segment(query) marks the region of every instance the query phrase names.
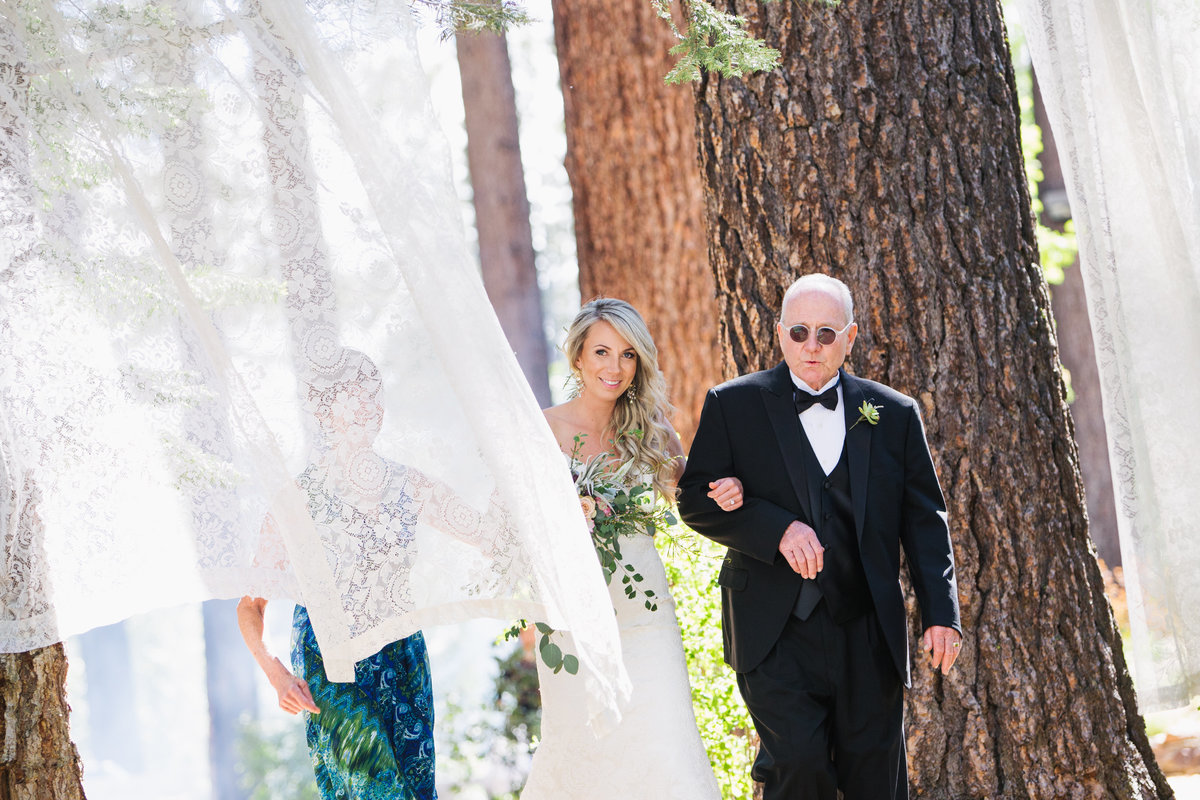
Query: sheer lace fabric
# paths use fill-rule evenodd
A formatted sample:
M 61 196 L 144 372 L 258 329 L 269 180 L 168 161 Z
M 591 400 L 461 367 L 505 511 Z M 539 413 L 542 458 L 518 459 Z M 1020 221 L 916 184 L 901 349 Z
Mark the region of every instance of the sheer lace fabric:
M 1017 4 L 1066 175 L 1100 370 L 1114 482 L 1118 489 L 1118 514 L 1134 647 L 1134 663 L 1139 699 L 1144 709 L 1183 705 L 1200 692 L 1200 541 L 1196 502 L 1200 471 L 1200 421 L 1191 410 L 1200 394 L 1200 139 L 1200 8 L 1191 0 L 1018 0 Z
M 576 633 L 594 713 L 610 710 L 627 689 L 607 593 L 560 456 L 487 301 L 465 242 L 445 149 L 431 111 L 404 2 L 189 1 L 128 3 L 35 1 L 0 5 L 0 505 L 6 567 L 0 591 L 0 650 L 23 650 L 157 606 L 247 593 L 296 599 L 306 604 L 331 678 L 350 679 L 354 662 L 423 626 L 481 615 L 541 619 Z

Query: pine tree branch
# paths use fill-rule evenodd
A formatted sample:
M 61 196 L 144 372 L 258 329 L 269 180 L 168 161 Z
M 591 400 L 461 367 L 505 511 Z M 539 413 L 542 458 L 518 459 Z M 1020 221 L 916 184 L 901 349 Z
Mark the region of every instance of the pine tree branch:
M 530 18 L 520 3 L 515 0 L 410 0 L 412 7 L 418 11 L 422 9 L 431 14 L 440 30 L 443 39 L 448 39 L 459 33 L 488 33 L 503 34 L 509 27 L 527 24 Z
M 668 23 L 678 42 L 670 52 L 681 57 L 665 78 L 667 83 L 676 84 L 699 80 L 702 71 L 716 72 L 726 77 L 740 76 L 748 72 L 770 71 L 778 65 L 781 53 L 745 31 L 746 20 L 740 16 L 719 10 L 708 0 L 682 0 L 683 14 L 687 21 L 687 31 L 682 33 L 671 10 L 671 0 L 651 0 L 656 13 Z M 840 4 L 840 0 L 808 0 L 815 3 L 832 7 Z

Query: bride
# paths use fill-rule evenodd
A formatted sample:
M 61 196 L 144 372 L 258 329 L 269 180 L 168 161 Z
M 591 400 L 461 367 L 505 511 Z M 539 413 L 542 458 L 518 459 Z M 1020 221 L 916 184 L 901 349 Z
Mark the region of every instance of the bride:
M 595 798 L 709 800 L 721 796 L 696 725 L 680 633 L 662 562 L 649 535 L 636 535 L 621 539 L 621 559 L 645 578 L 637 587 L 658 606 L 652 611 L 642 597 L 631 599 L 615 576 L 609 588 L 618 623 L 623 660 L 633 688 L 618 728 L 598 737 L 588 728 L 582 678 L 562 672 L 554 673 L 538 659 L 542 704 L 541 737 L 522 796 L 523 800 Z M 673 503 L 676 483 L 685 466 L 682 446 L 666 415 L 666 386 L 657 364 L 657 350 L 640 314 L 625 301 L 603 298 L 584 304 L 568 330 L 564 350 L 572 367 L 575 397 L 544 412 L 559 445 L 570 459 L 573 472 L 596 466 L 624 476 L 626 484 L 646 483 L 658 497 Z M 713 482 L 711 495 L 723 509 L 732 510 L 742 505 L 741 485 L 734 478 Z

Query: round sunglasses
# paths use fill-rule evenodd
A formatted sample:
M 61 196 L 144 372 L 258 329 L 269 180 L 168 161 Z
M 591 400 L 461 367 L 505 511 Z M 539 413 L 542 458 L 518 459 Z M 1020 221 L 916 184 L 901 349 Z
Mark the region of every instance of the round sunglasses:
M 815 336 L 817 342 L 823 346 L 830 346 L 836 341 L 837 337 L 848 330 L 854 323 L 852 321 L 839 331 L 827 326 L 817 328 Z M 810 328 L 803 324 L 797 324 L 788 329 L 789 335 L 794 342 L 803 343 L 808 339 Z

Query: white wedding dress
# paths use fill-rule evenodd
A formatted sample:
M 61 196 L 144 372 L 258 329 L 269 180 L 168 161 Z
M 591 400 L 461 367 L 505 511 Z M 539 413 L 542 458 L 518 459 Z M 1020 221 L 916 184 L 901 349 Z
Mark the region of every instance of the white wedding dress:
M 561 671 L 556 675 L 538 659 L 542 706 L 541 742 L 532 760 L 531 772 L 520 797 L 524 800 L 718 800 L 722 797 L 696 725 L 685 659 L 678 624 L 663 565 L 650 535 L 638 535 L 621 539 L 622 561 L 634 565 L 644 578 L 635 599 L 627 598 L 617 576 L 608 588 L 617 616 L 622 656 L 633 690 L 617 727 L 598 737 L 587 725 L 587 706 L 582 677 Z M 647 611 L 642 591 L 653 590 L 658 609 Z M 573 647 L 568 635 L 565 650 Z

